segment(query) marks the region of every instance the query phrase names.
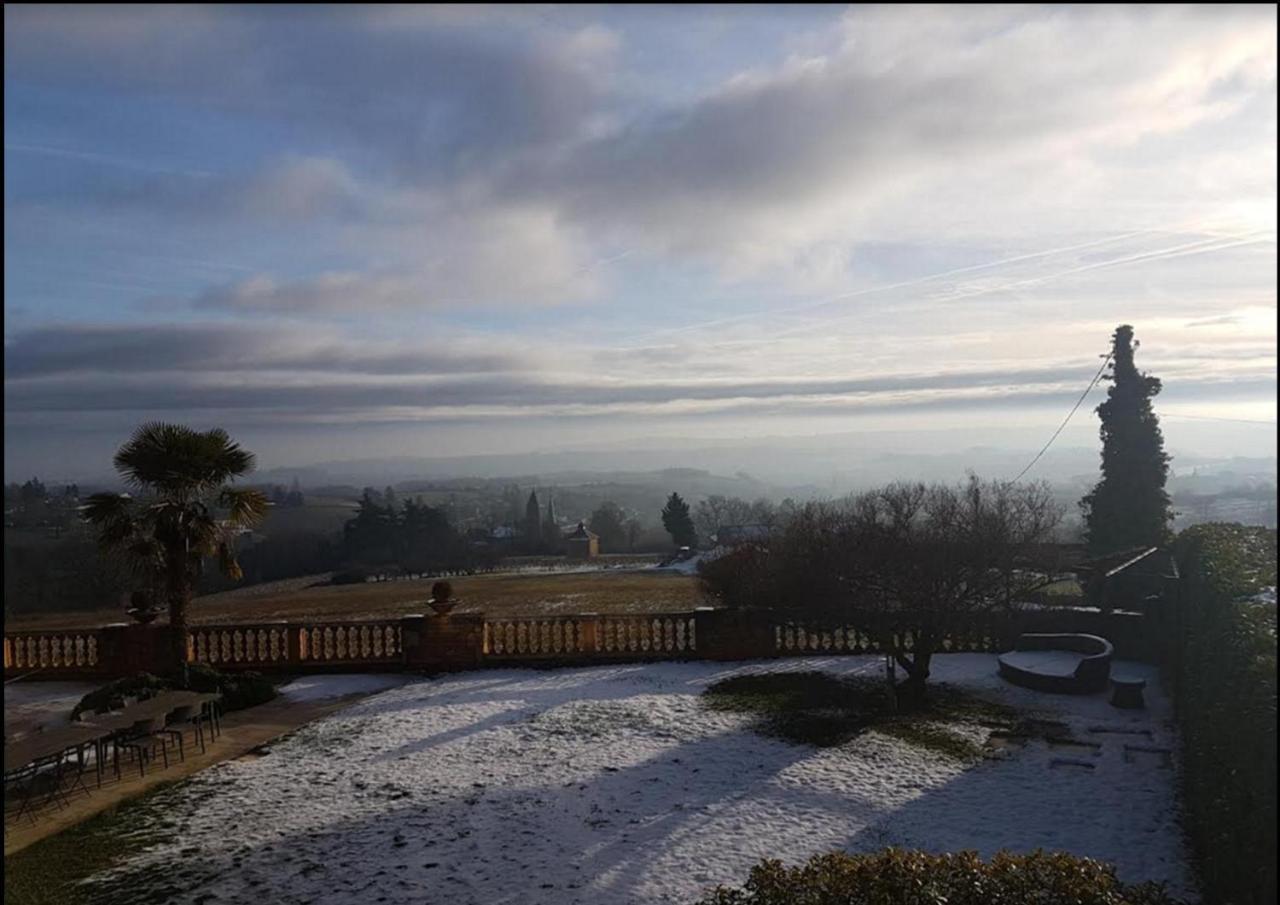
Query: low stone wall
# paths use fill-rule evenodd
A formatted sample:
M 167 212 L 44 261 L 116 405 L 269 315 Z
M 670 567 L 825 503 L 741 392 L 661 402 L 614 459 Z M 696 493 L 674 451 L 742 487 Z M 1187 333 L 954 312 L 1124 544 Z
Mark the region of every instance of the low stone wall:
M 822 626 L 792 621 L 786 613 L 700 608 L 692 612 L 625 615 L 569 614 L 551 617 L 487 619 L 479 614 L 415 615 L 391 619 L 292 623 L 286 622 L 196 626 L 188 633 L 188 659 L 222 669 L 291 672 L 395 671 L 445 671 L 504 665 L 538 665 L 662 659 L 736 660 L 791 656 L 882 653 L 889 639 L 910 649 L 915 639 L 909 627 L 861 625 Z M 5 677 L 26 675 L 37 678 L 94 678 L 165 672 L 172 666 L 168 626 L 123 624 L 71 631 L 6 633 L 4 639 Z M 999 652 L 1010 649 L 1016 636 L 1031 632 L 1069 632 L 1099 635 L 1111 641 L 1120 658 L 1150 659 L 1153 647 L 1142 615 L 1071 610 L 1029 610 L 1001 617 L 987 616 L 946 627 L 938 652 Z

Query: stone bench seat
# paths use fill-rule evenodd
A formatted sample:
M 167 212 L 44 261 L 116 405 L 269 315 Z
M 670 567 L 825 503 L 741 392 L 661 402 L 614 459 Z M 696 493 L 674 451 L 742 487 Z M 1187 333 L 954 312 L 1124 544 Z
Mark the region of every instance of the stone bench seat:
M 1041 691 L 1056 693 L 1085 694 L 1098 693 L 1107 689 L 1113 652 L 1112 644 L 1099 636 L 1083 634 L 1033 634 L 1019 635 L 1014 650 L 1000 655 L 998 661 L 1000 675 L 1011 683 Z
M 1111 702 L 1112 706 L 1129 709 L 1143 709 L 1145 705 L 1143 692 L 1146 686 L 1146 680 L 1135 676 L 1112 676 L 1110 680 L 1113 693 Z

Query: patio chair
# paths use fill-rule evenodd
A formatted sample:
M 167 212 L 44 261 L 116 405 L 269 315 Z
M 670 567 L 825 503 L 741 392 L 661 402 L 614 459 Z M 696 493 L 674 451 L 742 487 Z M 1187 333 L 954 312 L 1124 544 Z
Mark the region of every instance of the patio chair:
M 177 708 L 169 714 L 167 722 L 166 733 L 176 739 L 179 748 L 180 758 L 184 760 L 183 752 L 182 725 L 185 724 L 191 727 L 202 754 L 205 750 L 204 734 L 202 725 L 203 715 L 199 706 L 195 705 L 184 705 Z
M 119 771 L 118 764 L 119 750 L 125 749 L 137 757 L 141 776 L 145 776 L 146 761 L 154 758 L 155 748 L 159 747 L 165 768 L 168 768 L 167 743 L 168 734 L 165 729 L 165 717 L 161 715 L 139 720 L 129 729 L 115 739 L 115 745 L 117 764 L 117 775 Z
M 6 785 L 14 785 L 14 796 L 20 803 L 14 815 L 15 821 L 25 813 L 35 822 L 37 808 L 54 803 L 60 808 L 70 804 L 65 786 L 67 777 L 74 772 L 79 775 L 75 763 L 69 763 L 69 759 L 62 754 L 36 761 L 12 775 L 6 777 Z M 79 783 L 83 788 L 83 782 L 81 777 Z M 6 800 L 10 797 L 6 789 Z
M 203 720 L 208 723 L 210 731 L 210 740 L 216 739 L 220 734 L 220 720 L 222 713 L 221 698 L 219 697 L 203 703 L 200 707 L 199 719 Z
M 14 820 L 20 819 L 24 812 L 28 812 L 34 823 L 35 817 L 32 805 L 37 789 L 37 780 L 38 768 L 34 762 L 19 769 L 6 773 L 4 778 L 5 790 L 4 799 L 6 803 L 17 802 L 18 806 L 13 815 Z M 6 820 L 10 816 L 6 811 Z
M 84 784 L 85 761 L 83 755 L 83 746 L 76 749 L 76 756 L 72 758 L 69 750 L 62 753 L 53 764 L 50 771 L 50 778 L 52 783 L 51 798 L 55 796 L 63 803 L 69 804 L 69 793 L 74 792 L 77 787 L 89 795 L 89 788 Z

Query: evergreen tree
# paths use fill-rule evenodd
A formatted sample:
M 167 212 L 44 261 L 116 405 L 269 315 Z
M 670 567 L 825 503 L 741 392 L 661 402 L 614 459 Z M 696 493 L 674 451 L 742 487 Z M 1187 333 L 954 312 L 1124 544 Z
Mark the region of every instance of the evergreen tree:
M 1131 325 L 1120 325 L 1113 334 L 1112 371 L 1103 378 L 1113 381 L 1106 400 L 1096 408 L 1101 421 L 1101 481 L 1079 502 L 1086 526 L 1086 537 L 1091 553 L 1102 554 L 1134 547 L 1160 545 L 1169 539 L 1172 516 L 1169 496 L 1165 489 L 1170 459 L 1164 451 L 1162 434 L 1151 400 L 1161 390 L 1161 381 L 1136 369 L 1133 353 L 1138 346 Z
M 541 524 L 539 503 L 535 491 L 531 491 L 526 506 L 524 529 L 525 541 L 529 553 L 537 552 L 541 547 Z
M 588 528 L 599 537 L 601 552 L 613 553 L 620 552 L 626 542 L 625 515 L 621 508 L 613 501 L 604 501 L 591 515 L 588 521 Z
M 696 542 L 696 533 L 688 504 L 677 493 L 673 492 L 668 499 L 667 503 L 662 512 L 662 519 L 663 525 L 678 546 L 694 546 Z
M 545 511 L 545 515 L 542 527 L 542 539 L 543 545 L 547 552 L 554 554 L 562 553 L 562 535 L 558 522 L 554 498 L 549 496 Z

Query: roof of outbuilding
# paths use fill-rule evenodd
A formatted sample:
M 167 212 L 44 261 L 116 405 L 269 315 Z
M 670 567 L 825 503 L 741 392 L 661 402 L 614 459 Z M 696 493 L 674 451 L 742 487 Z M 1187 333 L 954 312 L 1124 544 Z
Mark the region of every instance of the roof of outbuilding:
M 1169 578 L 1179 578 L 1176 561 L 1168 550 L 1155 546 L 1149 547 L 1137 547 L 1100 556 L 1075 564 L 1074 569 L 1077 573 L 1100 574 L 1106 579 L 1124 572 L 1141 575 L 1148 575 Z
M 566 539 L 585 539 L 598 538 L 598 536 L 588 530 L 583 522 L 579 522 L 575 530 L 568 535 Z

